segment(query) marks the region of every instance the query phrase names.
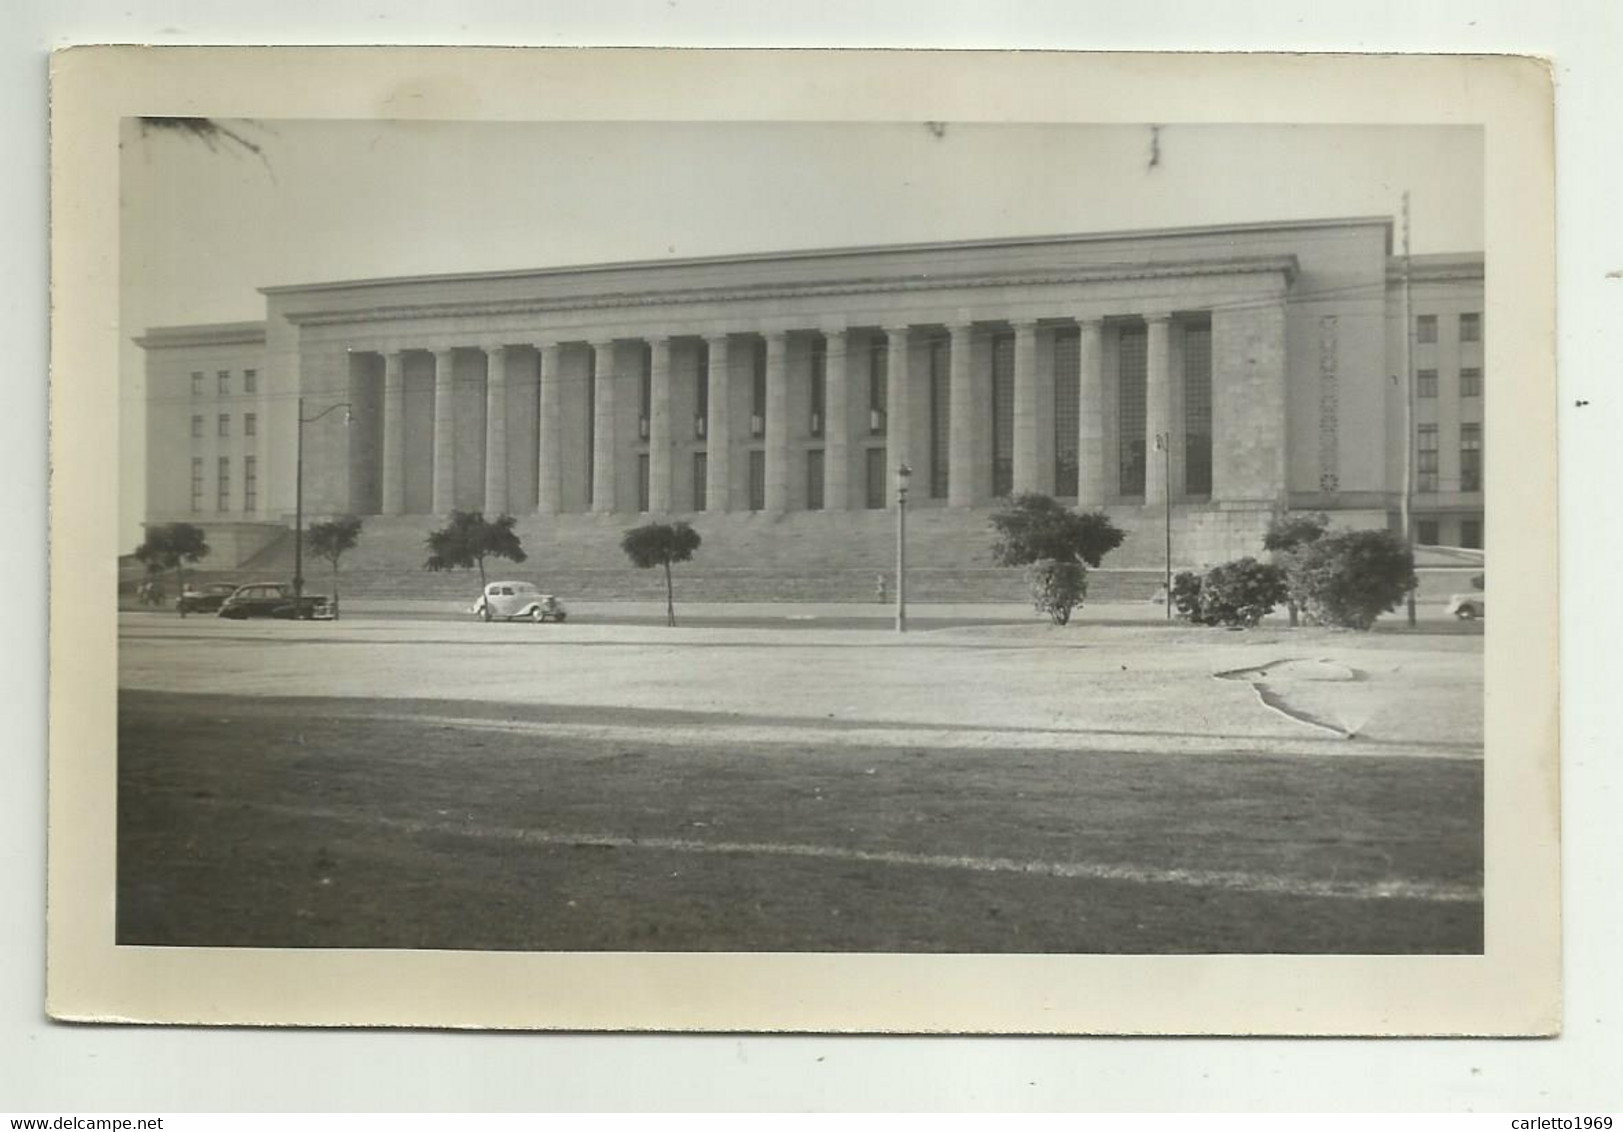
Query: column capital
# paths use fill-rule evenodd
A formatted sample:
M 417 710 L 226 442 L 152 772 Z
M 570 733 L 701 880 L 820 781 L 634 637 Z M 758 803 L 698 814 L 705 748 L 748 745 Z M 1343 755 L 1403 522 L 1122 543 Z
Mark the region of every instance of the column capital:
M 819 322 L 817 328 L 819 332 L 826 336 L 844 335 L 849 329 L 848 319 L 843 318 L 837 319 L 826 319 Z
M 726 330 L 712 330 L 706 330 L 702 337 L 706 343 L 712 346 L 719 344 L 725 345 L 730 341 L 731 333 Z
M 1172 320 L 1172 312 L 1167 310 L 1142 311 L 1140 316 L 1146 324 L 1167 324 Z
M 1038 327 L 1038 319 L 1033 318 L 1008 319 L 1010 327 L 1018 334 L 1033 334 Z
M 439 359 L 450 359 L 454 353 L 456 347 L 450 347 L 434 347 L 431 352 L 438 362 Z
M 1077 316 L 1073 320 L 1078 328 L 1084 330 L 1097 330 L 1103 327 L 1104 317 L 1099 315 L 1089 315 L 1087 316 Z
M 973 327 L 973 320 L 965 317 L 943 320 L 942 324 L 951 336 L 956 337 L 969 334 Z
M 503 352 L 509 347 L 503 342 L 493 342 L 482 343 L 479 348 L 488 355 L 495 355 Z
M 606 349 L 612 349 L 618 339 L 613 336 L 607 336 L 605 337 L 595 337 L 587 340 L 588 344 L 594 351 Z
M 910 334 L 911 326 L 906 324 L 900 325 L 886 325 L 880 328 L 886 337 L 893 340 L 898 337 L 906 337 Z
M 786 341 L 789 331 L 785 329 L 763 329 L 758 332 L 762 338 L 770 343 L 775 341 L 781 344 Z

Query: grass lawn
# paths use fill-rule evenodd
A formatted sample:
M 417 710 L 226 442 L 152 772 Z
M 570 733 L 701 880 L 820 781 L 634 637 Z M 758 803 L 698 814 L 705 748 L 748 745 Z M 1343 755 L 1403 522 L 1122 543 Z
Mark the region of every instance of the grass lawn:
M 566 950 L 1069 952 L 1480 952 L 1482 945 L 1482 766 L 1478 758 L 1404 757 L 1375 744 L 1354 758 L 1311 753 L 1317 740 L 1271 737 L 1254 750 L 1146 750 L 1144 739 L 1056 746 L 870 741 L 865 733 L 800 722 L 768 745 L 700 737 L 737 712 L 477 701 L 345 693 L 343 699 L 183 692 L 154 687 L 121 692 L 119 730 L 118 940 L 121 944 Z

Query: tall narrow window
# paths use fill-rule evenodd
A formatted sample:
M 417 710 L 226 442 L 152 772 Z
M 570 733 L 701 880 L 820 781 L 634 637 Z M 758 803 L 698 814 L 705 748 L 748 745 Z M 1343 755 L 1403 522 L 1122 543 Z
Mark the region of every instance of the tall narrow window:
M 1482 549 L 1482 520 L 1461 520 L 1461 536 L 1460 543 L 1463 548 Z
M 230 414 L 219 414 L 218 419 L 218 436 L 222 438 L 226 438 L 230 436 Z
M 230 510 L 230 457 L 218 457 L 217 484 L 217 510 L 222 512 Z
M 1481 425 L 1477 423 L 1465 423 L 1460 426 L 1460 491 L 1465 492 L 1477 492 L 1482 490 L 1481 481 L 1482 431 Z
M 645 440 L 649 439 L 652 402 L 651 352 L 645 349 L 644 362 L 639 379 L 639 438 Z
M 1118 436 L 1119 458 L 1118 493 L 1125 497 L 1141 497 L 1145 495 L 1146 464 L 1146 424 L 1147 330 L 1143 325 L 1123 327 L 1119 335 L 1118 358 Z
M 1480 342 L 1482 338 L 1482 315 L 1478 313 L 1462 313 L 1459 317 L 1459 342 Z
M 198 440 L 204 436 L 204 417 L 201 415 L 193 415 L 191 419 L 191 437 Z
M 883 448 L 870 448 L 866 450 L 865 505 L 867 509 L 884 509 L 886 505 L 885 481 L 887 458 L 887 450 Z
M 257 393 L 257 369 L 244 369 L 243 376 L 243 393 L 251 395 Z
M 650 461 L 648 453 L 639 453 L 637 459 L 637 506 L 639 512 L 648 512 L 650 505 Z
M 1419 315 L 1416 319 L 1416 342 L 1422 344 L 1431 344 L 1437 342 L 1437 315 Z
M 869 433 L 875 435 L 883 435 L 886 431 L 888 406 L 887 397 L 887 386 L 889 347 L 888 339 L 882 336 L 872 339 L 870 350 L 870 365 L 868 391 L 869 423 Z
M 1435 493 L 1438 489 L 1438 426 L 1434 424 L 1420 424 L 1417 433 L 1417 483 L 1416 490 L 1422 493 Z
M 1078 457 L 1080 398 L 1080 336 L 1077 330 L 1061 330 L 1055 337 L 1053 354 L 1054 422 L 1054 469 L 1055 495 L 1062 497 L 1078 495 Z
M 204 482 L 203 459 L 195 456 L 191 461 L 191 496 L 190 511 L 197 512 L 202 510 L 204 490 Z
M 244 459 L 243 505 L 244 511 L 251 512 L 257 510 L 257 457 L 247 455 Z
M 940 337 L 929 340 L 929 371 L 930 474 L 929 492 L 930 498 L 946 498 L 948 494 L 950 463 L 950 338 Z
M 229 395 L 230 375 L 228 370 L 221 370 L 217 372 L 218 394 L 223 397 Z
M 1008 497 L 1013 489 L 1014 405 L 1014 370 L 1015 336 L 1011 333 L 999 333 L 992 338 L 991 413 L 992 419 L 992 495 L 997 498 Z
M 695 452 L 693 456 L 693 511 L 704 511 L 707 507 L 707 474 L 708 464 L 706 452 Z
M 767 394 L 767 349 L 765 341 L 757 341 L 753 359 L 751 410 L 751 436 L 760 437 L 765 436 L 765 421 Z
M 1434 369 L 1422 369 L 1417 371 L 1416 380 L 1416 398 L 1421 399 L 1435 399 L 1438 395 L 1438 372 Z
M 1435 520 L 1420 520 L 1417 525 L 1417 541 L 1422 545 L 1431 546 L 1440 545 L 1440 533 L 1439 522 Z
M 694 437 L 703 440 L 707 434 L 710 398 L 709 342 L 701 342 L 697 354 L 697 362 L 694 380 Z
M 203 396 L 203 390 L 204 374 L 200 371 L 195 371 L 190 374 L 191 388 L 191 394 L 194 398 Z
M 1209 323 L 1185 326 L 1183 338 L 1185 443 L 1185 494 L 1194 497 L 1209 497 L 1212 489 L 1212 444 L 1211 332 Z
M 243 419 L 244 437 L 255 437 L 257 434 L 257 414 L 253 413 L 245 413 Z
M 826 403 L 826 381 L 827 363 L 826 344 L 820 340 L 812 346 L 810 377 L 810 409 L 808 425 L 809 436 L 819 437 L 824 436 Z
M 1480 398 L 1482 394 L 1482 372 L 1481 368 L 1465 367 L 1460 370 L 1460 398 Z
M 824 472 L 825 466 L 824 451 L 820 449 L 807 450 L 807 479 L 806 490 L 808 510 L 822 510 L 824 506 Z
M 587 403 L 584 441 L 586 450 L 585 463 L 585 497 L 589 505 L 595 500 L 596 443 L 597 370 L 598 351 L 595 347 L 590 350 L 590 360 L 586 385 Z
M 748 453 L 748 506 L 751 511 L 760 511 L 765 509 L 765 451 L 755 448 Z

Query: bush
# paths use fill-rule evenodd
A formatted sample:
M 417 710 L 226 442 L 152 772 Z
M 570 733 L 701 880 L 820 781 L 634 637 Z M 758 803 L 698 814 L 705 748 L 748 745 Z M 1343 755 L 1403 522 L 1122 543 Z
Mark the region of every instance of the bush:
M 1198 596 L 1202 623 L 1252 628 L 1288 596 L 1284 572 L 1277 566 L 1246 557 L 1211 568 L 1200 581 Z
M 1368 630 L 1381 613 L 1393 610 L 1417 584 L 1411 551 L 1395 533 L 1379 529 L 1328 534 L 1293 551 L 1286 568 L 1290 597 L 1318 624 Z
M 1097 569 L 1106 554 L 1121 545 L 1126 535 L 1102 512 L 1076 513 L 1048 496 L 1037 493 L 1026 493 L 1014 497 L 990 519 L 996 535 L 993 551 L 994 561 L 1003 566 L 1024 566 L 1049 560 L 1079 561 Z
M 1201 614 L 1200 601 L 1202 582 L 1201 576 L 1194 573 L 1185 571 L 1175 575 L 1172 586 L 1171 599 L 1179 617 L 1197 624 L 1204 624 Z
M 1049 616 L 1055 625 L 1063 626 L 1067 624 L 1074 609 L 1082 604 L 1087 588 L 1087 569 L 1081 562 L 1050 559 L 1030 564 L 1027 573 L 1036 610 Z

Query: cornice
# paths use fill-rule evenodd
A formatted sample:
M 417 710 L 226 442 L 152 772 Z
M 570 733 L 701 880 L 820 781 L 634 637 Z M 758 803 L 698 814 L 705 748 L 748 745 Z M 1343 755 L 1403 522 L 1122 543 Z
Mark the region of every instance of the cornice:
M 803 283 L 674 288 L 505 299 L 459 300 L 383 305 L 348 310 L 318 309 L 287 312 L 284 317 L 297 326 L 314 326 L 416 319 L 539 314 L 544 313 L 749 302 L 848 295 L 899 293 L 1034 286 L 1038 287 L 1175 278 L 1251 275 L 1282 275 L 1288 285 L 1299 271 L 1295 255 L 1226 258 L 1152 264 L 1099 265 L 1044 271 L 871 277 Z
M 264 345 L 266 341 L 265 323 L 260 322 L 150 328 L 146 334 L 133 339 L 135 344 L 145 349 L 157 349 L 235 345 Z

